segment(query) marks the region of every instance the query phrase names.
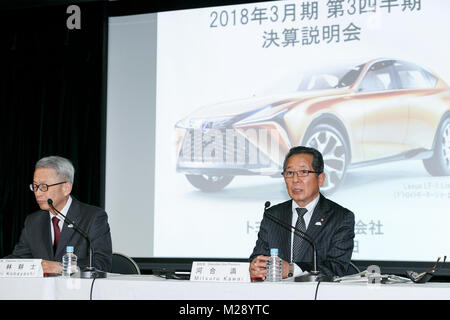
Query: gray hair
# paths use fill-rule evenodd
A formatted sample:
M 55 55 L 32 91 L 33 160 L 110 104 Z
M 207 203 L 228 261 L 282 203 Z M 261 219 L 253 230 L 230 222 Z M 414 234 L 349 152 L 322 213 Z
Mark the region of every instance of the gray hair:
M 73 184 L 74 180 L 74 176 L 75 170 L 71 162 L 67 159 L 62 157 L 56 156 L 48 156 L 50 157 L 45 157 L 39 160 L 35 165 L 35 169 L 42 168 L 51 168 L 55 170 L 58 175 L 62 176 L 69 182 Z

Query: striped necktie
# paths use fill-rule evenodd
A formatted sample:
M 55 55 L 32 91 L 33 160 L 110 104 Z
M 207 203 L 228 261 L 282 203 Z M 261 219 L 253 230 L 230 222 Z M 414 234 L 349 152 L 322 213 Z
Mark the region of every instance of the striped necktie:
M 304 215 L 309 211 L 305 208 L 296 208 L 296 209 L 298 216 L 296 224 L 296 228 L 304 233 L 306 233 L 306 225 L 304 219 Z M 293 246 L 293 262 L 297 261 L 301 254 L 301 248 L 302 244 L 304 241 L 301 237 L 295 234 L 294 233 Z

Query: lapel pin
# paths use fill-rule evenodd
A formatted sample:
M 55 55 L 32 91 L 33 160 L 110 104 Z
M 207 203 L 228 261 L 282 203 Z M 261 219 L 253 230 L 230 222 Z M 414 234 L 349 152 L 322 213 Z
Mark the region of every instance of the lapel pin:
M 73 228 L 73 224 L 69 224 L 68 227 L 69 228 Z
M 319 221 L 315 223 L 316 226 L 320 226 L 323 224 Z

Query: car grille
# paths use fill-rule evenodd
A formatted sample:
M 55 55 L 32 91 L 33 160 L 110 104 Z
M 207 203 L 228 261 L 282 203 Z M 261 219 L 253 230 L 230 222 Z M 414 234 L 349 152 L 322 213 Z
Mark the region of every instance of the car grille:
M 191 163 L 215 165 L 225 168 L 227 167 L 234 168 L 238 167 L 247 168 L 253 168 L 270 167 L 272 162 L 264 155 L 260 153 L 258 149 L 245 138 L 233 129 L 208 130 L 204 131 L 191 129 L 185 136 L 179 156 L 178 163 L 185 166 Z

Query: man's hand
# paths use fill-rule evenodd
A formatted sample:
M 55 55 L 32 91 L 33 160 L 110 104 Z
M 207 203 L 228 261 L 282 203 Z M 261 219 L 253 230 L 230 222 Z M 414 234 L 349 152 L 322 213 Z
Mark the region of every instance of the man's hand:
M 45 260 L 42 260 L 41 264 L 43 269 L 43 273 L 57 274 L 61 274 L 62 272 L 62 264 L 58 262 Z
M 266 276 L 267 276 L 266 271 L 266 266 L 267 260 L 270 256 L 257 256 L 250 264 L 249 270 L 250 272 L 250 277 L 251 279 L 258 278 L 265 280 Z M 289 269 L 289 263 L 283 260 L 282 261 L 282 278 L 286 278 L 288 277 Z
M 269 257 L 267 256 L 256 256 L 250 264 L 249 270 L 250 272 L 250 278 L 253 279 L 260 279 L 265 280 L 266 276 L 266 262 Z
M 289 263 L 283 260 L 282 261 L 282 277 L 283 279 L 288 277 L 289 271 Z

